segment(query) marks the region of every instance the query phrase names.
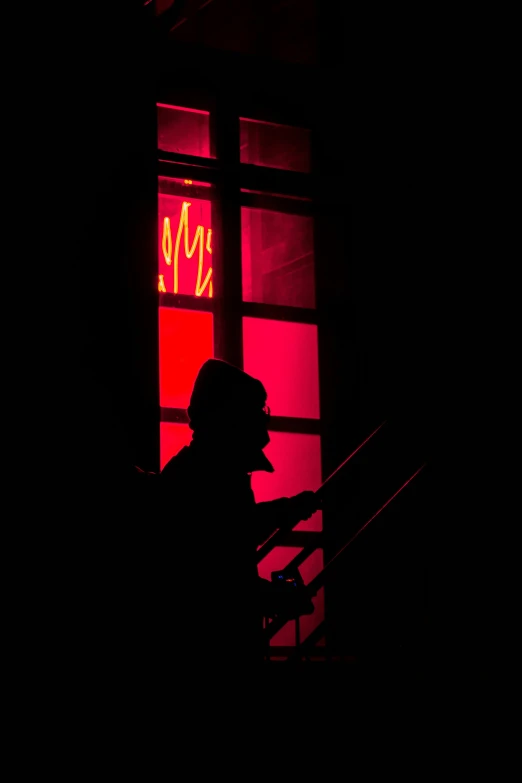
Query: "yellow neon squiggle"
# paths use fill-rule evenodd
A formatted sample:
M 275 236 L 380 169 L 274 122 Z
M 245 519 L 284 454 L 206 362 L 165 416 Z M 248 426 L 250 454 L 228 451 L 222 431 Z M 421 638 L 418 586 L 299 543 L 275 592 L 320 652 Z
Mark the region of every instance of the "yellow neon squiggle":
M 209 298 L 213 296 L 213 288 L 211 280 L 212 267 L 210 267 L 202 284 L 203 262 L 204 249 L 212 255 L 211 242 L 212 229 L 208 229 L 206 244 L 204 248 L 204 227 L 198 224 L 191 247 L 189 247 L 189 229 L 188 212 L 191 202 L 183 201 L 174 247 L 174 294 L 178 293 L 178 277 L 179 255 L 181 240 L 183 235 L 185 255 L 188 259 L 192 258 L 198 246 L 198 268 L 195 295 L 201 296 L 208 284 L 209 287 Z M 169 217 L 165 217 L 163 225 L 162 249 L 166 265 L 172 265 L 172 237 Z
M 166 217 L 165 216 L 163 225 L 162 248 L 164 256 L 166 263 L 170 266 L 172 262 L 172 240 L 170 222 L 170 218 Z

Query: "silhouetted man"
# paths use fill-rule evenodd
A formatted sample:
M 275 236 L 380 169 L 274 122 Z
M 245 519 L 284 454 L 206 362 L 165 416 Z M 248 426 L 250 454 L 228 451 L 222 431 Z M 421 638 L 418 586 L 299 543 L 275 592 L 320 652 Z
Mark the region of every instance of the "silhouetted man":
M 276 529 L 290 529 L 317 510 L 318 504 L 313 491 L 291 497 L 257 504 L 251 487 L 251 473 L 261 470 L 273 472 L 273 467 L 262 451 L 269 442 L 267 395 L 261 382 L 233 366 L 220 360 L 209 360 L 202 366 L 195 382 L 188 410 L 190 426 L 193 431 L 192 441 L 168 462 L 160 476 L 162 501 L 174 523 L 176 544 L 171 552 L 176 584 L 173 613 L 174 639 L 184 648 L 187 659 L 211 663 L 235 660 L 246 663 L 262 659 L 261 638 L 261 614 L 259 606 L 259 580 L 256 562 L 256 550 Z

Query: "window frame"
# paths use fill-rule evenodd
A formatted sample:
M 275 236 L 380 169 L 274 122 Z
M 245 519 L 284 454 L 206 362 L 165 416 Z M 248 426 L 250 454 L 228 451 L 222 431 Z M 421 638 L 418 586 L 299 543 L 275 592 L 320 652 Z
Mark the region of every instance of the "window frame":
M 213 250 L 220 260 L 215 272 L 218 279 L 215 288 L 222 293 L 212 298 L 158 292 L 158 306 L 212 312 L 214 320 L 214 356 L 243 369 L 243 316 L 316 325 L 319 352 L 321 324 L 319 302 L 314 309 L 249 302 L 242 299 L 241 208 L 247 207 L 314 217 L 314 237 L 318 213 L 314 190 L 313 154 L 311 173 L 304 173 L 240 163 L 240 117 L 308 128 L 313 146 L 313 127 L 300 116 L 286 116 L 266 109 L 262 111 L 248 111 L 227 99 L 195 97 L 191 94 L 177 95 L 170 90 L 158 103 L 208 111 L 210 120 L 210 144 L 213 158 L 202 158 L 158 150 L 158 177 L 195 180 L 215 186 L 204 194 L 195 186 L 180 186 L 180 195 L 210 199 L 216 207 L 212 214 Z M 258 550 L 258 563 L 276 546 L 301 547 L 302 551 L 288 564 L 295 568 L 318 548 L 324 548 L 324 520 L 322 531 L 292 531 L 281 536 L 277 534 Z M 321 400 L 319 419 L 270 416 L 269 431 L 319 435 L 322 455 L 324 439 Z M 160 421 L 188 425 L 187 409 L 161 407 Z M 314 279 L 317 293 L 317 253 L 314 257 Z M 321 390 L 321 362 L 319 357 L 319 390 Z
M 221 261 L 217 270 L 222 295 L 211 298 L 180 294 L 158 293 L 158 306 L 212 312 L 214 319 L 214 355 L 243 369 L 242 317 L 251 317 L 315 325 L 320 328 L 317 308 L 303 308 L 243 301 L 242 296 L 241 235 L 241 208 L 244 207 L 304 216 L 315 217 L 315 206 L 312 196 L 312 175 L 239 162 L 239 121 L 246 116 L 237 109 L 226 107 L 224 111 L 216 111 L 215 102 L 188 100 L 183 104 L 171 97 L 170 101 L 158 100 L 157 105 L 171 105 L 209 112 L 211 148 L 217 157 L 203 158 L 158 150 L 158 178 L 191 179 L 214 186 L 207 191 L 197 186 L 172 184 L 172 192 L 179 190 L 177 195 L 210 200 L 218 207 L 212 217 L 213 239 L 221 239 L 218 250 L 214 251 Z M 270 430 L 320 435 L 320 420 L 271 416 Z M 186 413 L 183 409 L 160 408 L 161 421 L 188 422 Z M 278 117 L 278 123 L 301 127 L 301 123 Z M 269 118 L 248 115 L 249 119 L 273 123 L 273 116 Z M 227 196 L 227 210 L 218 209 L 225 195 Z M 238 140 L 235 147 L 230 139 Z M 317 279 L 314 262 L 315 284 Z M 227 252 L 221 250 L 226 246 Z

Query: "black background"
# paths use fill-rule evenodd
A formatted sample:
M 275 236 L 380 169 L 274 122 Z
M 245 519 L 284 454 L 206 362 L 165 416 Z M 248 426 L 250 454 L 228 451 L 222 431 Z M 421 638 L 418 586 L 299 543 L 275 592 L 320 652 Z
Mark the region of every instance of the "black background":
M 104 520 L 112 518 L 118 498 L 110 479 L 125 459 L 140 456 L 140 434 L 151 420 L 147 392 L 139 386 L 147 356 L 138 346 L 139 304 L 133 297 L 136 286 L 124 273 L 129 256 L 134 270 L 148 243 L 146 194 L 150 192 L 155 146 L 153 123 L 155 50 L 143 24 L 127 4 L 100 21 L 98 8 L 84 8 L 65 34 L 59 24 L 37 37 L 41 52 L 21 93 L 31 100 L 13 113 L 24 140 L 20 153 L 28 173 L 18 179 L 16 203 L 22 205 L 28 188 L 46 193 L 28 231 L 24 218 L 16 236 L 28 236 L 37 253 L 23 253 L 23 262 L 39 282 L 35 290 L 24 289 L 24 322 L 10 321 L 20 341 L 13 353 L 15 397 L 21 411 L 9 457 L 26 497 L 24 511 L 28 520 L 18 555 L 46 582 L 53 581 L 51 604 L 59 627 L 61 614 L 81 605 L 74 595 L 104 549 Z M 441 327 L 439 283 L 445 265 L 437 244 L 437 227 L 442 209 L 435 179 L 434 121 L 424 99 L 430 88 L 415 51 L 396 36 L 391 44 L 384 21 L 365 47 L 359 40 L 348 60 L 353 25 L 337 26 L 347 36 L 331 66 L 337 77 L 328 86 L 342 110 L 336 112 L 337 132 L 345 135 L 349 166 L 338 186 L 338 214 L 346 225 L 345 255 L 338 258 L 337 287 L 327 326 L 335 404 L 329 414 L 335 432 L 326 461 L 331 469 L 370 431 L 385 418 L 392 424 L 382 446 L 355 466 L 345 512 L 332 511 L 326 528 L 330 555 L 426 460 L 430 464 L 350 548 L 342 572 L 332 578 L 328 605 L 332 640 L 363 658 L 414 657 L 420 648 L 429 619 L 426 596 L 432 489 L 430 485 L 437 377 L 435 346 Z M 110 444 L 121 443 L 122 432 L 128 451 L 120 455 Z M 82 523 L 74 527 L 70 517 L 80 509 Z

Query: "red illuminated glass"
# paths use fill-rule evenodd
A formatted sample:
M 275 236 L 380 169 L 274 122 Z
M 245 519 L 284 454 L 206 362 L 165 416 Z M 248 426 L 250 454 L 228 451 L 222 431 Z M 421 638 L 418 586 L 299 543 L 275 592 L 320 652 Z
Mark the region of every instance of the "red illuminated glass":
M 313 579 L 321 573 L 324 567 L 324 557 L 322 548 L 318 548 L 312 552 L 304 562 L 299 566 L 299 570 L 305 584 L 309 584 Z
M 158 288 L 160 292 L 208 297 L 213 297 L 213 272 L 211 206 L 211 201 L 166 192 L 174 181 L 161 179 L 158 200 Z M 182 190 L 183 185 L 177 185 Z
M 240 161 L 244 163 L 306 173 L 310 172 L 310 131 L 306 129 L 240 118 Z
M 174 0 L 156 0 L 155 5 L 155 11 L 157 15 L 159 15 L 173 4 Z
M 162 470 L 169 460 L 179 452 L 182 447 L 189 445 L 192 437 L 192 431 L 187 424 L 181 424 L 166 422 L 160 423 L 160 470 Z
M 319 625 L 324 619 L 324 588 L 320 588 L 316 596 L 311 599 L 314 606 L 314 613 L 310 615 L 305 615 L 300 617 L 300 639 L 302 643 Z M 295 621 L 289 621 L 277 632 L 271 640 L 271 647 L 286 646 L 291 646 L 295 645 Z
M 258 575 L 261 577 L 270 581 L 272 572 L 282 570 L 302 551 L 300 547 L 275 547 L 258 565 Z
M 261 577 L 270 580 L 272 571 L 283 570 L 302 550 L 296 547 L 275 547 L 263 560 L 258 567 L 258 572 Z M 320 588 L 316 596 L 311 599 L 315 609 L 312 615 L 300 616 L 300 637 L 303 642 L 319 625 L 324 619 L 324 588 Z M 298 568 L 305 584 L 309 584 L 323 569 L 324 558 L 322 549 L 316 549 Z M 271 640 L 271 647 L 295 645 L 295 624 L 293 620 L 286 623 L 274 636 Z
M 314 613 L 310 615 L 305 615 L 300 618 L 300 632 L 301 640 L 304 641 L 319 625 L 324 619 L 324 587 L 319 589 L 316 596 L 311 599 L 314 606 Z
M 202 157 L 210 157 L 210 118 L 208 112 L 158 104 L 157 109 L 158 135 L 158 148 L 167 152 L 178 153 Z
M 202 364 L 208 359 L 213 357 L 213 317 L 211 313 L 190 311 L 171 308 L 159 307 L 160 405 L 166 407 L 187 408 L 195 379 Z
M 289 497 L 305 490 L 317 490 L 322 482 L 321 463 L 320 436 L 298 433 L 270 432 L 270 442 L 264 452 L 275 468 L 274 473 L 256 472 L 252 474 L 252 485 L 257 502 L 275 499 L 279 497 Z M 302 522 L 294 529 L 298 530 L 322 531 L 322 512 L 316 512 L 310 519 Z
M 243 207 L 241 211 L 242 245 L 242 288 L 244 301 L 309 308 L 315 308 L 315 285 L 313 231 L 313 219 L 309 217 Z
M 319 391 L 317 325 L 243 317 L 243 330 L 244 369 L 248 373 L 261 380 L 267 390 L 268 397 L 267 402 L 273 415 L 278 416 L 309 418 L 319 418 Z

